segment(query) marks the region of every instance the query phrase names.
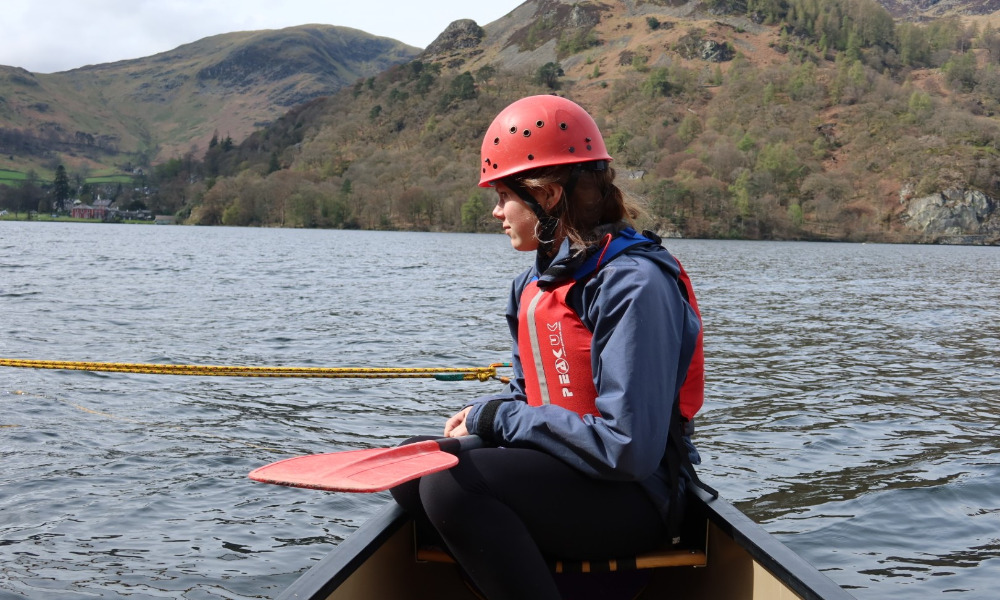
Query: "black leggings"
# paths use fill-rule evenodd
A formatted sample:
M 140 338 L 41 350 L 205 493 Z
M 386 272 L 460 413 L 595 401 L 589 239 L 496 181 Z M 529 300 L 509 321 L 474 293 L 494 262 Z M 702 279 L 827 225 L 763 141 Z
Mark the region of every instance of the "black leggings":
M 545 558 L 588 559 L 628 557 L 657 546 L 665 538 L 666 530 L 658 510 L 638 484 L 591 479 L 555 457 L 535 449 L 483 448 L 464 452 L 457 466 L 393 488 L 393 497 L 419 522 L 431 524 L 472 581 L 489 600 L 560 599 L 559 592 Z

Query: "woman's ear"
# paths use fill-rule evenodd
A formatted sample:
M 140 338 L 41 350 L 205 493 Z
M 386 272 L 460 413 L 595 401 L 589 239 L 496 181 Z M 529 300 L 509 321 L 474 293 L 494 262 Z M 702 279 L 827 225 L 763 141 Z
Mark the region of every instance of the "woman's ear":
M 564 187 L 558 183 L 550 183 L 541 188 L 542 196 L 539 200 L 546 212 L 550 212 L 558 203 L 562 199 Z

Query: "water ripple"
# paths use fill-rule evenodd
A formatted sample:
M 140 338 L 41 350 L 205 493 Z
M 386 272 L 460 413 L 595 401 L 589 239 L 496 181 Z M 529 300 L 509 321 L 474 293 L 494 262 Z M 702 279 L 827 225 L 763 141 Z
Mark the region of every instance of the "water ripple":
M 974 248 L 669 240 L 695 281 L 707 329 L 708 397 L 696 438 L 705 460 L 700 473 L 739 507 L 861 599 L 930 598 L 949 592 L 982 599 L 1000 596 L 1000 437 L 1000 314 L 994 289 L 1000 275 L 996 249 Z M 433 433 L 467 397 L 496 390 L 494 383 L 446 383 L 429 380 L 260 380 L 0 369 L 0 558 L 5 564 L 0 596 L 39 598 L 273 598 L 305 568 L 348 535 L 387 499 L 387 495 L 329 494 L 258 484 L 245 479 L 250 469 L 291 455 L 393 444 L 417 433 Z M 504 236 L 45 224 L 0 222 L 0 356 L 68 360 L 300 366 L 483 366 L 506 358 L 510 343 L 502 315 L 511 276 L 531 259 L 511 251 Z

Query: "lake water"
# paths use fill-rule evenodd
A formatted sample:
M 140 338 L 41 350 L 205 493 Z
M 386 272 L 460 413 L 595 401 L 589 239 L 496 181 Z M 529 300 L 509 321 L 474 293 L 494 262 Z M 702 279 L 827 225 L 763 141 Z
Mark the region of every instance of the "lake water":
M 695 439 L 705 460 L 700 472 L 721 494 L 860 599 L 1000 598 L 1000 248 L 670 240 L 667 244 L 692 274 L 706 326 L 708 398 Z M 0 368 L 0 598 L 270 599 L 386 503 L 387 495 L 334 494 L 259 484 L 245 478 L 250 469 L 292 455 L 388 445 L 418 433 L 438 433 L 444 418 L 471 396 L 493 392 L 499 384 L 426 380 L 264 379 L 75 372 Z M 502 315 L 511 277 L 532 259 L 511 250 L 504 236 L 0 222 L 0 358 L 84 361 L 342 367 L 467 367 L 507 360 L 509 343 Z

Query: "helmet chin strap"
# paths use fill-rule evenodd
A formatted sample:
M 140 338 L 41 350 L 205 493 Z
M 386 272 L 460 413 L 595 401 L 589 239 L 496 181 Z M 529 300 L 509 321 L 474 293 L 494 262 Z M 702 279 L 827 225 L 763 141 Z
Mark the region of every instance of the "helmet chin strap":
M 544 207 L 531 195 L 527 188 L 518 181 L 511 177 L 504 180 L 504 184 L 520 198 L 535 214 L 539 222 L 539 251 L 547 254 L 551 251 L 554 241 L 554 236 L 559 221 L 558 217 L 551 215 L 545 211 Z
M 555 234 L 559 221 L 559 216 L 565 207 L 560 206 L 557 215 L 549 214 L 539 202 L 535 199 L 524 185 L 513 177 L 509 177 L 503 180 L 504 184 L 532 209 L 539 221 L 539 250 L 547 254 L 552 250 Z M 604 171 L 607 167 L 607 161 L 602 160 L 574 165 L 563 187 L 563 197 L 567 199 L 571 198 L 581 174 L 585 171 Z

